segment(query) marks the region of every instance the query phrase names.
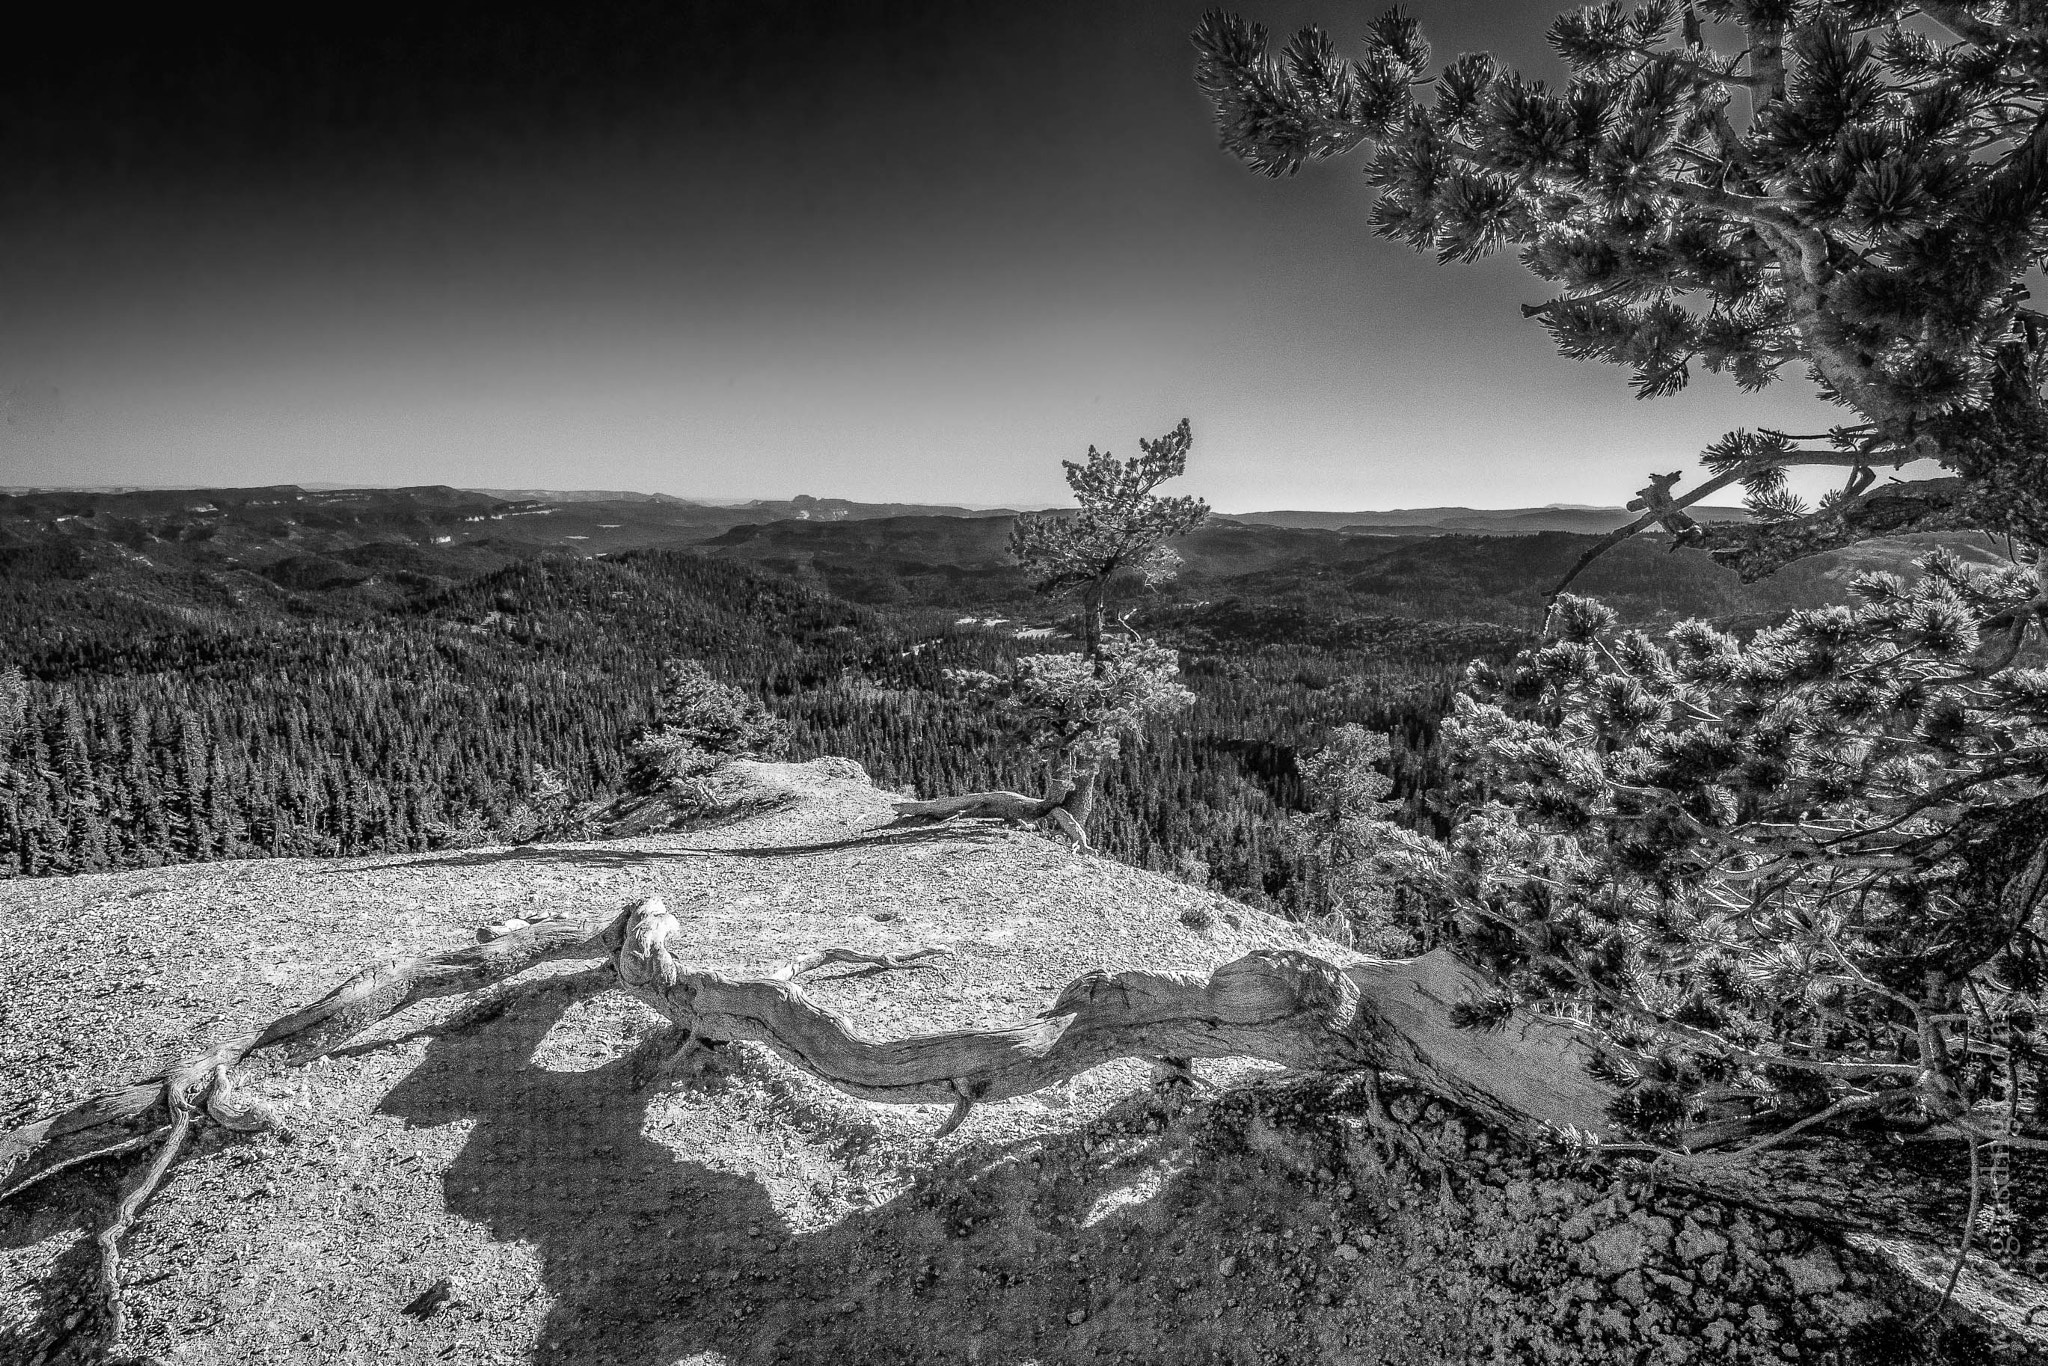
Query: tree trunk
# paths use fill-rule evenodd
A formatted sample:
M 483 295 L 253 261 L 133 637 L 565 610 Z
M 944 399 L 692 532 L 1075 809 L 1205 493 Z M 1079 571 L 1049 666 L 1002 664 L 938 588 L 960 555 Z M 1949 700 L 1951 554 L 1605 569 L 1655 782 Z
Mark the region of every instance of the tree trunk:
M 1077 826 L 1085 830 L 1092 813 L 1098 790 L 1101 764 L 1098 759 L 1074 766 L 1069 775 L 1070 789 L 1059 804 L 1068 814 Z
M 1106 601 L 1103 586 L 1098 584 L 1084 590 L 1082 598 L 1083 654 L 1092 660 L 1100 654 Z

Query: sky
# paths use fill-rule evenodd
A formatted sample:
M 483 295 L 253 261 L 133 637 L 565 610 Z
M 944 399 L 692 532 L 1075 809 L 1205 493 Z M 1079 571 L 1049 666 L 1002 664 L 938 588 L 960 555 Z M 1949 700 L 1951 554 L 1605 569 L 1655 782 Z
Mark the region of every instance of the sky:
M 1518 307 L 1547 295 L 1511 258 L 1444 267 L 1370 234 L 1362 162 L 1340 160 L 1280 181 L 1254 176 L 1218 149 L 1187 42 L 1204 0 L 1009 4 L 604 1 L 600 3 L 325 7 L 251 22 L 179 9 L 110 36 L 89 12 L 50 44 L 12 43 L 0 69 L 0 485 L 336 483 L 626 489 L 719 499 L 793 496 L 1039 506 L 1065 501 L 1060 465 L 1094 445 L 1122 455 L 1188 416 L 1196 439 L 1183 486 L 1224 511 L 1614 503 L 1735 425 L 1817 430 L 1839 419 L 1794 378 L 1757 397 L 1706 374 L 1678 398 L 1637 402 L 1621 369 L 1562 360 Z M 1479 49 L 1555 74 L 1540 35 L 1557 5 L 1520 0 L 1417 0 L 1439 56 Z M 1315 19 L 1351 42 L 1377 6 L 1249 0 L 1244 12 L 1282 34 Z

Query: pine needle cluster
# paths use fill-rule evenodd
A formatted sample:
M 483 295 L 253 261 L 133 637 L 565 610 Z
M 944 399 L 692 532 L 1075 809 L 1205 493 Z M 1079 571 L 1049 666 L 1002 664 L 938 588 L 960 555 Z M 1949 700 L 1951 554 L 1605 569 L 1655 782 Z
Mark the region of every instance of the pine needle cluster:
M 1503 999 L 1579 1021 L 1607 1041 L 1606 1078 L 1623 1089 L 1616 1118 L 1660 1142 L 1708 1126 L 1814 1111 L 1836 1103 L 1919 1123 L 1953 1119 L 1978 1102 L 2023 1105 L 2045 1040 L 2035 1035 L 2048 976 L 2048 670 L 2012 660 L 2007 629 L 2034 601 L 2033 576 L 2020 567 L 1982 568 L 1937 552 L 1913 581 L 1885 573 L 1858 578 L 1854 605 L 1802 611 L 1745 642 L 1696 620 L 1656 637 L 1618 628 L 1612 611 L 1571 595 L 1556 603 L 1547 640 L 1500 670 L 1474 665 L 1444 733 L 1457 780 L 1453 829 L 1441 843 L 1407 835 L 1406 883 L 1421 894 L 1422 932 L 1452 942 L 1498 975 Z

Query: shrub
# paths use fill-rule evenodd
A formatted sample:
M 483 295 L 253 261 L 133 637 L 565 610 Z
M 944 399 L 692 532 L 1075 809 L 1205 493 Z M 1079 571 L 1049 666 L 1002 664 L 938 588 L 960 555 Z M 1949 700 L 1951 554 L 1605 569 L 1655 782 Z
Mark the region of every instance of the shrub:
M 667 661 L 654 724 L 629 747 L 629 781 L 635 790 L 644 793 L 696 782 L 731 758 L 748 754 L 770 757 L 782 751 L 788 740 L 788 727 L 743 690 L 714 678 L 701 663 L 692 659 Z

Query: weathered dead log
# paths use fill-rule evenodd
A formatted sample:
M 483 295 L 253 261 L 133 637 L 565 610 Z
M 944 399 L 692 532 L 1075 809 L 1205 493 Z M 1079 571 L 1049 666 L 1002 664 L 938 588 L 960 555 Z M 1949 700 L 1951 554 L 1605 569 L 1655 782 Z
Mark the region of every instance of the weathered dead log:
M 1030 824 L 1047 817 L 1059 803 L 1059 799 L 1051 797 L 1033 797 L 1010 791 L 987 791 L 925 800 L 908 799 L 894 803 L 894 810 L 899 819 L 947 820 L 952 819 L 991 819 L 1020 824 Z
M 1530 1014 L 1496 1031 L 1453 1026 L 1452 1007 L 1485 994 L 1484 976 L 1440 951 L 1408 962 L 1368 963 L 1346 969 L 1301 952 L 1258 952 L 1220 968 L 1207 979 L 1168 973 L 1092 974 L 1071 984 L 1036 1020 L 1000 1029 L 874 1041 L 807 997 L 791 977 L 830 962 L 864 962 L 887 968 L 911 967 L 929 949 L 891 956 L 828 949 L 762 980 L 679 970 L 675 953 L 681 926 L 656 897 L 605 923 L 553 917 L 493 926 L 485 942 L 364 969 L 315 1002 L 253 1033 L 224 1040 L 191 1059 L 0 1137 L 0 1200 L 80 1161 L 151 1147 L 168 1137 L 180 1114 L 200 1114 L 234 1129 L 266 1128 L 271 1118 L 232 1099 L 230 1070 L 257 1053 L 275 1050 L 289 1066 L 312 1060 L 420 1000 L 469 994 L 545 961 L 610 956 L 617 980 L 703 1040 L 757 1039 L 808 1072 L 850 1094 L 889 1103 L 969 1103 L 1025 1095 L 1113 1058 L 1250 1056 L 1301 1069 L 1382 1069 L 1402 1072 L 1504 1126 L 1524 1133 L 1566 1127 L 1603 1135 L 1611 1091 L 1587 1071 L 1592 1045 L 1569 1027 Z
M 790 981 L 682 971 L 675 966 L 682 925 L 658 898 L 649 898 L 607 931 L 621 982 L 697 1039 L 759 1041 L 812 1076 L 856 1097 L 885 1103 L 962 1105 L 1028 1095 L 1114 1058 L 1252 1057 L 1301 1070 L 1397 1070 L 1511 1131 L 1536 1136 L 1566 1127 L 1597 1136 L 1612 1133 L 1606 1108 L 1616 1094 L 1587 1068 L 1594 1048 L 1579 1031 L 1536 1015 L 1520 1014 L 1496 1031 L 1454 1025 L 1452 1007 L 1478 1002 L 1489 990 L 1485 976 L 1442 951 L 1402 962 L 1368 962 L 1348 969 L 1299 951 L 1259 951 L 1219 967 L 1206 979 L 1183 973 L 1094 973 L 1072 982 L 1037 1019 L 1006 1027 L 880 1040 L 867 1037 Z
M 1044 796 L 1035 798 L 1007 790 L 986 791 L 929 799 L 907 799 L 893 804 L 898 824 L 958 820 L 995 820 L 1014 825 L 1030 825 L 1049 818 L 1079 849 L 1091 848 L 1084 825 L 1092 805 L 1097 772 L 1091 768 L 1084 770 L 1079 784 L 1056 779 Z
M 96 1097 L 0 1139 L 0 1200 L 85 1159 L 162 1145 L 154 1161 L 132 1181 L 100 1243 L 109 1340 L 117 1345 L 121 1325 L 115 1278 L 119 1240 L 172 1164 L 186 1134 L 205 1119 L 237 1130 L 265 1127 L 273 1119 L 232 1094 L 232 1068 L 256 1053 L 275 1049 L 290 1063 L 310 1061 L 419 1000 L 474 993 L 542 961 L 605 957 L 586 985 L 623 987 L 671 1018 L 690 1048 L 740 1039 L 759 1042 L 804 1072 L 850 1095 L 884 1103 L 946 1105 L 941 1138 L 964 1124 L 978 1103 L 1027 1095 L 1116 1058 L 1138 1058 L 1184 1072 L 1189 1058 L 1253 1057 L 1298 1070 L 1396 1072 L 1509 1132 L 1543 1143 L 1565 1136 L 1613 1137 L 1608 1108 L 1617 1093 L 1590 1069 L 1596 1045 L 1568 1023 L 1518 1011 L 1497 1028 L 1461 1027 L 1459 1008 L 1485 1000 L 1492 983 L 1442 950 L 1406 961 L 1362 961 L 1345 966 L 1299 951 L 1259 950 L 1200 975 L 1156 972 L 1091 973 L 1072 982 L 1034 1019 L 1003 1027 L 876 1040 L 807 996 L 795 977 L 831 962 L 860 962 L 884 969 L 915 968 L 933 949 L 886 955 L 830 948 L 756 979 L 682 969 L 683 926 L 657 897 L 605 921 L 541 918 L 490 926 L 482 943 L 365 969 L 313 1004 L 144 1080 Z M 1826 1217 L 1828 1210 L 1775 1199 L 1771 1173 L 1679 1169 L 1665 1179 L 1761 1207 Z
M 56 1173 L 97 1158 L 156 1148 L 155 1158 L 130 1180 L 109 1224 L 97 1234 L 103 1345 L 110 1356 L 119 1348 L 125 1329 L 119 1289 L 120 1242 L 163 1181 L 202 1117 L 231 1130 L 251 1132 L 282 1127 L 269 1108 L 234 1093 L 232 1069 L 259 1053 L 277 1051 L 286 1066 L 303 1065 L 346 1044 L 363 1031 L 426 999 L 468 996 L 545 962 L 616 955 L 629 938 L 635 948 L 621 959 L 642 968 L 665 957 L 668 945 L 647 940 L 624 912 L 607 920 L 584 920 L 553 913 L 501 921 L 478 930 L 475 944 L 366 967 L 314 1002 L 274 1021 L 262 1030 L 230 1037 L 152 1076 L 89 1097 L 64 1111 L 0 1137 L 0 1202 Z M 829 947 L 774 973 L 781 982 L 830 963 L 864 964 L 884 969 L 913 968 L 947 949 L 919 948 L 892 955 Z M 601 967 L 606 988 L 619 985 L 616 960 Z

